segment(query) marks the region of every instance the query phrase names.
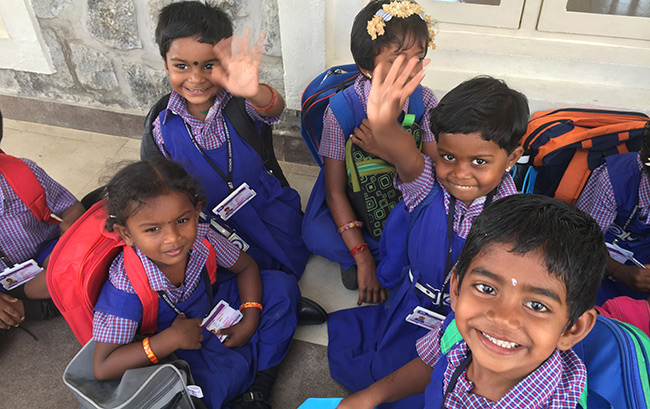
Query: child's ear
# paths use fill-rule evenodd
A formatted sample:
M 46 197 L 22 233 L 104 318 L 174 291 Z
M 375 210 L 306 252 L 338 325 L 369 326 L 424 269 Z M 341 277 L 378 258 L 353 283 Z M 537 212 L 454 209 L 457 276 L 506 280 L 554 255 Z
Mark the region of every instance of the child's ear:
M 512 168 L 521 157 L 523 153 L 524 152 L 522 147 L 521 146 L 517 146 L 509 155 L 507 161 L 507 167 L 508 169 Z
M 592 308 L 582 314 L 571 327 L 566 330 L 561 336 L 557 344 L 557 349 L 562 350 L 568 350 L 587 336 L 595 324 L 597 315 L 596 309 Z
M 456 268 L 455 265 L 452 269 L 452 272 L 449 286 L 450 300 L 450 305 L 452 310 L 455 311 L 458 298 L 459 294 L 457 282 L 458 282 L 458 276 L 456 272 Z
M 114 231 L 117 232 L 120 237 L 125 241 L 126 245 L 131 246 L 135 245 L 128 230 L 126 227 L 118 224 L 114 224 L 113 227 Z

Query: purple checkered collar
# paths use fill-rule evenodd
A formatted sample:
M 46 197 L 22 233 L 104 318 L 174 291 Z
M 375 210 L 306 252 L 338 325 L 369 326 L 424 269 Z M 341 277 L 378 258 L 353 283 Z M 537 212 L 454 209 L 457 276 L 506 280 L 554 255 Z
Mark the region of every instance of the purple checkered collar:
M 176 92 L 172 90 L 162 123 L 165 124 L 167 120 L 169 112 L 182 117 L 187 122 L 192 124 L 197 121 L 202 122 L 192 116 L 187 109 L 187 103 L 186 99 Z M 215 101 L 208 113 L 205 119 L 206 124 L 214 119 L 219 118 L 222 113 L 222 107 L 233 97 L 227 90 L 223 89 L 215 96 Z

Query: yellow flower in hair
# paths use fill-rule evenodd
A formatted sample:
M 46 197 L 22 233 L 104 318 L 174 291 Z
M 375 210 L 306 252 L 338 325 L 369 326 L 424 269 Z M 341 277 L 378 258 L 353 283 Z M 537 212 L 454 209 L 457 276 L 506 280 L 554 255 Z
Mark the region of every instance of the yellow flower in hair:
M 367 30 L 373 41 L 379 36 L 384 35 L 385 21 L 379 16 L 375 15 L 367 24 Z

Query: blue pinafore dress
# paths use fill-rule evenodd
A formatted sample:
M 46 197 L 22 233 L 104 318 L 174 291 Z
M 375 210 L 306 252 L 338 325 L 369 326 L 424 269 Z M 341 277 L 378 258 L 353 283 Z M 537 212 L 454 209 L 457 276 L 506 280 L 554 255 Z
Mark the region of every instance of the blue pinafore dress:
M 408 255 L 410 273 L 405 276 L 401 285 L 390 303 L 338 311 L 329 315 L 328 324 L 329 341 L 328 352 L 330 371 L 333 378 L 352 391 L 358 391 L 396 370 L 418 356 L 415 345 L 417 340 L 429 331 L 404 320 L 417 305 L 446 315 L 450 312 L 448 292 L 448 284 L 444 284 L 449 275 L 445 270 L 450 249 L 452 264 L 456 260 L 464 244 L 464 239 L 451 230 L 451 247 L 449 243 L 448 225 L 449 215 L 445 212 L 443 191 L 437 185 L 420 206 L 425 206 L 418 216 L 408 236 Z M 404 224 L 390 222 L 404 219 L 405 206 L 401 202 L 392 210 L 381 241 L 392 234 L 403 234 Z M 424 394 L 418 394 L 394 403 L 384 404 L 379 408 L 415 408 L 424 406 Z M 416 284 L 427 289 L 430 294 L 436 294 L 435 299 L 416 288 Z
M 617 204 L 617 214 L 613 223 L 605 233 L 605 240 L 609 243 L 616 242 L 616 244 L 625 249 L 634 252 L 634 258 L 644 264 L 650 264 L 650 227 L 641 221 L 639 207 L 639 188 L 643 175 L 639 169 L 637 163 L 638 152 L 628 153 L 610 156 L 604 159 L 610 178 Z M 633 290 L 622 283 L 605 278 L 597 296 L 597 304 L 601 305 L 609 299 L 619 296 L 627 296 L 637 299 L 647 299 L 650 294 Z M 629 260 L 626 264 L 632 264 Z
M 258 328 L 248 343 L 242 347 L 230 349 L 224 346 L 215 335 L 204 329 L 203 333 L 204 339 L 199 350 L 178 350 L 174 352 L 178 358 L 187 361 L 196 384 L 201 387 L 204 395 L 203 401 L 208 407 L 217 409 L 245 391 L 253 382 L 256 372 L 278 365 L 284 358 L 289 348 L 297 323 L 297 302 L 299 291 L 297 283 L 291 276 L 279 271 L 261 271 L 263 290 L 262 303 L 264 307 Z M 194 293 L 186 300 L 175 305 L 190 318 L 203 318 L 212 310 L 211 302 L 214 306 L 222 299 L 235 307 L 241 304 L 237 287 L 235 275 L 219 268 L 215 296 L 210 298 L 208 291 L 209 282 L 206 277 L 201 279 Z M 94 310 L 140 322 L 142 318 L 142 306 L 136 294 L 128 294 L 117 289 L 107 280 Z M 159 302 L 157 333 L 171 326 L 177 315 L 160 297 Z
M 223 114 L 229 140 L 216 149 L 210 150 L 200 148 L 222 172 L 226 179 L 230 178 L 234 189 L 246 182 L 257 195 L 224 223 L 230 227 L 251 246 L 247 251 L 262 269 L 280 270 L 295 276 L 297 280 L 301 277 L 310 254 L 303 241 L 301 232 L 302 216 L 300 198 L 297 192 L 289 187 L 282 187 L 277 179 L 268 173 L 259 154 L 249 145 L 240 138 L 232 124 Z M 165 148 L 173 160 L 183 166 L 185 170 L 199 181 L 203 187 L 208 200 L 204 207 L 204 214 L 217 218 L 211 210 L 231 192 L 224 178 L 212 166 L 194 143 L 190 127 L 186 125 L 182 118 L 174 114 L 169 110 L 163 110 L 159 116 Z M 229 161 L 229 147 L 231 152 L 231 160 Z M 228 171 L 231 163 L 233 172 Z

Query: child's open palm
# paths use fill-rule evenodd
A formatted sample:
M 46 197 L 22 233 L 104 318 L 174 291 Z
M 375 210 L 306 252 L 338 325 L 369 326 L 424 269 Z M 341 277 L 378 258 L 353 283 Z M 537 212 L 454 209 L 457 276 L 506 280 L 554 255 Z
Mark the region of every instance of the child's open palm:
M 250 40 L 250 29 L 245 32 L 244 36 L 235 36 L 222 40 L 213 47 L 213 52 L 220 62 L 212 67 L 211 77 L 213 81 L 234 95 L 246 98 L 252 98 L 258 94 L 259 84 L 259 68 L 261 57 L 261 44 L 265 35 L 261 34 L 256 45 L 251 47 Z

